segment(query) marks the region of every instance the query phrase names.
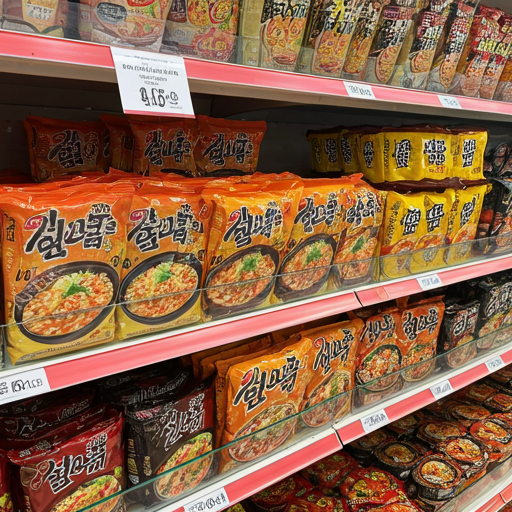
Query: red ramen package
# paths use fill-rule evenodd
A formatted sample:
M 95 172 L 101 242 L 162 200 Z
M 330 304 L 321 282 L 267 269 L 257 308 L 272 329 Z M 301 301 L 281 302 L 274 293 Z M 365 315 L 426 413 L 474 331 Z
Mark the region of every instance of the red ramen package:
M 163 50 L 183 56 L 196 56 L 203 59 L 228 62 L 231 58 L 235 44 L 238 24 L 239 0 L 220 1 L 190 0 L 183 2 L 172 2 L 167 19 L 163 42 Z
M 107 127 L 109 132 L 109 139 L 111 159 L 110 165 L 114 168 L 127 172 L 133 172 L 133 156 L 134 142 L 133 133 L 131 128 L 129 118 L 102 114 L 101 119 Z
M 117 308 L 116 313 L 118 340 L 158 330 L 199 322 L 201 318 L 200 291 L 203 280 L 203 266 L 206 256 L 209 219 L 212 209 L 192 186 L 185 180 L 181 185 L 161 187 L 143 186 L 133 197 L 130 211 L 127 217 L 126 240 L 126 256 L 123 262 L 122 277 L 119 294 L 120 304 Z
M 512 102 L 512 59 L 509 57 L 502 73 L 493 99 L 496 100 L 508 102 Z
M 509 457 L 512 453 L 512 430 L 509 424 L 498 417 L 491 416 L 483 420 L 473 424 L 470 429 L 472 437 L 481 442 L 486 448 L 489 453 L 489 458 L 490 462 L 501 461 Z
M 317 328 L 313 330 L 300 333 L 297 337 L 302 339 L 309 338 L 312 344 L 312 363 L 313 375 L 305 390 L 303 409 L 308 410 L 302 415 L 302 419 L 308 426 L 318 427 L 346 415 L 351 412 L 352 396 L 351 390 L 356 386 L 354 382 L 355 362 L 358 343 L 364 324 L 360 318 L 336 324 Z
M 213 449 L 213 382 L 210 378 L 187 395 L 177 398 L 173 395 L 162 395 L 158 400 L 151 400 L 130 406 L 126 409 L 127 433 L 127 463 L 129 483 L 135 485 L 149 480 L 162 473 L 168 472 L 149 487 L 159 501 L 172 498 L 192 489 L 208 477 L 213 460 L 212 455 L 205 455 Z M 186 465 L 181 469 L 169 472 L 169 470 L 193 459 L 198 459 L 191 464 Z
M 297 212 L 302 192 L 302 182 L 295 180 L 284 180 L 271 183 L 239 183 L 227 188 L 206 188 L 203 192 L 203 197 L 207 202 L 212 201 L 214 205 L 208 247 L 208 260 L 206 264 L 206 279 L 202 296 L 203 312 L 207 318 L 227 315 L 257 307 L 268 305 L 274 284 L 274 278 L 281 264 L 281 254 L 286 248 Z
M 291 499 L 286 512 L 340 512 L 340 500 L 335 496 L 330 495 L 329 492 L 324 489 L 312 489 L 314 490 L 307 491 L 296 496 Z
M 134 136 L 133 167 L 133 172 L 145 175 L 152 175 L 159 172 L 176 173 L 186 176 L 196 176 L 194 154 L 194 149 L 198 134 L 196 121 L 189 119 L 179 119 L 159 118 L 157 124 L 153 121 L 141 120 L 133 115 L 130 119 L 130 126 Z
M 85 184 L 53 191 L 5 193 L 0 201 L 4 216 L 2 243 L 2 258 L 4 265 L 5 310 L 9 325 L 7 329 L 7 349 L 13 363 L 28 361 L 110 341 L 114 338 L 114 314 L 113 305 L 117 296 L 120 270 L 125 251 L 125 226 L 124 217 L 129 209 L 133 187 L 128 184 Z
M 475 422 L 484 420 L 486 418 L 491 415 L 491 413 L 487 405 L 486 407 L 474 404 L 466 404 L 455 401 L 448 401 L 444 406 L 445 417 L 448 419 L 457 421 L 468 428 Z
M 489 384 L 484 382 L 480 381 L 464 388 L 455 394 L 454 398 L 460 401 L 468 403 L 474 403 L 481 404 L 498 392 L 498 387 Z
M 243 3 L 238 32 L 238 55 L 237 62 L 247 66 L 290 71 L 294 71 L 296 66 L 305 32 L 310 6 L 310 0 L 292 0 L 286 5 L 276 0 L 254 0 Z
M 28 510 L 35 512 L 49 512 L 57 510 L 81 509 L 124 489 L 124 460 L 122 431 L 123 421 L 121 414 L 112 410 L 109 416 L 85 432 L 52 446 L 44 445 L 35 449 L 18 452 L 12 451 L 8 453 L 9 458 L 19 471 L 23 497 Z M 117 511 L 124 510 L 123 496 L 117 496 L 109 504 L 110 510 Z
M 12 499 L 11 486 L 10 481 L 11 477 L 8 465 L 8 460 L 4 453 L 0 452 L 0 510 L 3 512 L 14 512 L 14 508 Z
M 262 121 L 242 121 L 211 118 L 204 116 L 197 116 L 200 134 L 193 153 L 197 171 L 201 176 L 234 175 L 252 174 L 256 171 L 260 147 L 266 130 L 266 123 Z
M 462 56 L 466 41 L 472 25 L 476 8 L 478 4 L 478 0 L 456 0 L 451 2 L 451 8 L 445 28 L 437 46 L 436 54 L 429 75 L 427 90 L 440 93 L 447 93 L 451 88 L 461 56 Z
M 110 149 L 109 144 L 105 144 L 109 132 L 101 121 L 74 122 L 55 119 L 28 116 L 24 122 L 24 126 L 27 133 L 31 166 L 31 174 L 36 181 L 44 181 L 48 179 L 59 177 L 66 174 L 100 169 L 107 170 L 110 159 Z
M 302 470 L 301 474 L 310 482 L 317 487 L 319 487 L 336 490 L 342 483 L 348 473 L 359 466 L 358 462 L 354 459 L 344 450 L 324 458 Z

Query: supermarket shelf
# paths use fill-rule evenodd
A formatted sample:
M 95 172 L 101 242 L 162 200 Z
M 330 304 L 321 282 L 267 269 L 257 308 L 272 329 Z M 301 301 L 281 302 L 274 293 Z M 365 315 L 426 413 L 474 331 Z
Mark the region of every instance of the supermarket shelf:
M 412 389 L 405 389 L 397 396 L 382 400 L 377 404 L 359 411 L 344 419 L 334 426 L 343 444 L 347 444 L 365 435 L 362 422 L 367 417 L 384 410 L 390 422 L 395 421 L 436 401 L 431 388 L 439 384 L 449 381 L 454 392 L 485 377 L 491 373 L 485 362 L 501 357 L 505 366 L 512 363 L 512 342 L 491 352 L 487 352 L 474 359 L 468 364 L 460 368 L 444 373 L 440 376 L 433 374 Z
M 246 67 L 234 64 L 211 62 L 185 58 L 191 92 L 307 104 L 342 106 L 390 111 L 409 112 L 431 115 L 441 115 L 462 118 L 498 120 L 507 121 L 512 113 L 512 104 L 472 98 L 457 97 L 461 108 L 445 108 L 437 94 L 423 91 L 418 91 L 378 85 L 371 85 L 375 99 L 362 99 L 350 97 L 346 85 L 350 83 L 336 79 Z M 116 75 L 109 47 L 93 43 L 4 31 L 0 31 L 0 71 L 14 73 L 115 83 Z

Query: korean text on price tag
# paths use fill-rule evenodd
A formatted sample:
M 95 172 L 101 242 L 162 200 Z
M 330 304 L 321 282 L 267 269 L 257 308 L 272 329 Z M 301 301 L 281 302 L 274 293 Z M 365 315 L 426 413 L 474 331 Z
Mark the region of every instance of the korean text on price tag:
M 430 389 L 435 399 L 437 400 L 454 392 L 454 390 L 449 380 L 445 380 L 431 387 Z
M 374 431 L 389 423 L 389 419 L 384 409 L 383 409 L 362 418 L 361 421 L 363 428 L 366 433 L 369 433 Z
M 439 100 L 443 107 L 447 108 L 458 109 L 462 109 L 462 107 L 457 97 L 451 96 L 438 95 Z
M 367 84 L 354 83 L 350 82 L 344 82 L 345 87 L 349 96 L 355 98 L 365 99 L 369 99 L 376 100 L 371 86 Z
M 130 49 L 111 47 L 124 112 L 128 114 L 138 114 L 186 117 L 194 117 L 193 109 L 185 66 L 183 58 L 179 57 L 154 53 L 135 51 Z
M 501 356 L 496 356 L 489 360 L 485 363 L 487 367 L 490 372 L 494 372 L 504 367 L 505 365 Z
M 436 273 L 431 275 L 417 278 L 417 281 L 422 290 L 425 291 L 437 288 L 443 286 L 442 282 L 440 278 Z
M 229 506 L 229 500 L 226 492 L 224 488 L 221 488 L 204 496 L 200 499 L 194 501 L 184 506 L 184 512 L 217 512 Z
M 4 377 L 0 377 L 0 403 L 6 403 L 14 401 L 47 392 L 51 390 L 44 368 L 40 368 L 13 375 Z

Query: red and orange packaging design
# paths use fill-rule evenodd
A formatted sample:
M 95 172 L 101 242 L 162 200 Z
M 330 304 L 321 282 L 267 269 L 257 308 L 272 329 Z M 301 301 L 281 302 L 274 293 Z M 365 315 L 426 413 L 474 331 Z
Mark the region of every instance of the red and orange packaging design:
M 3 28 L 15 31 L 26 32 L 33 34 L 41 34 L 45 36 L 50 36 L 62 38 L 67 37 L 64 32 L 68 22 L 68 17 L 69 9 L 67 0 L 52 0 L 49 2 L 40 1 L 32 3 L 27 3 L 22 0 L 5 0 L 0 2 L 0 9 L 4 22 Z
M 197 322 L 201 320 L 200 292 L 203 281 L 209 229 L 209 224 L 212 208 L 201 196 L 201 188 L 194 187 L 194 181 L 183 179 L 181 183 L 164 186 L 143 185 L 133 196 L 131 209 L 126 216 L 126 249 L 123 263 L 119 297 L 120 305 L 116 310 L 117 330 L 118 338 L 123 339 L 150 332 Z
M 312 427 L 319 427 L 331 421 L 344 417 L 351 411 L 352 397 L 352 390 L 355 386 L 355 369 L 356 357 L 359 339 L 365 324 L 359 319 L 351 320 L 306 331 L 296 335 L 297 340 L 307 338 L 311 341 L 312 351 L 310 362 L 312 366 L 312 377 L 306 388 L 304 397 L 302 421 Z
M 346 451 L 343 450 L 324 458 L 301 471 L 301 474 L 312 484 L 318 487 L 337 490 L 349 472 L 360 467 L 359 463 L 349 455 Z
M 110 145 L 111 160 L 110 164 L 114 169 L 118 169 L 127 172 L 133 172 L 133 154 L 134 142 L 133 133 L 131 128 L 129 119 L 124 117 L 102 114 L 101 119 L 108 129 L 109 133 L 108 141 Z
M 101 169 L 106 170 L 110 164 L 110 146 L 105 143 L 108 138 L 108 130 L 102 121 L 91 121 L 77 122 L 38 117 L 28 116 L 24 122 L 24 126 L 27 133 L 32 177 L 38 182 L 72 173 L 78 174 L 85 171 Z
M 266 123 L 262 121 L 244 121 L 220 119 L 203 116 L 197 116 L 199 135 L 194 151 L 194 158 L 198 174 L 202 176 L 217 176 L 238 174 L 239 175 L 255 173 L 257 167 L 260 148 L 266 129 Z
M 340 498 L 330 495 L 323 489 L 312 489 L 292 498 L 287 508 L 287 512 L 340 512 Z
M 12 499 L 11 486 L 11 473 L 9 470 L 8 459 L 4 452 L 0 451 L 0 509 L 4 512 L 14 512 L 14 507 Z
M 133 186 L 129 184 L 87 184 L 51 190 L 42 185 L 40 191 L 30 190 L 13 192 L 2 195 L 0 206 L 4 213 L 2 248 L 5 302 L 8 353 L 13 364 L 111 341 L 114 337 L 114 304 L 117 296 L 122 260 L 126 251 L 125 217 L 130 208 Z
M 512 58 L 509 57 L 502 73 L 493 99 L 499 101 L 512 102 Z
M 27 510 L 35 512 L 48 512 L 59 509 L 81 509 L 100 499 L 121 491 L 124 487 L 124 452 L 122 431 L 123 427 L 123 419 L 119 412 L 111 410 L 108 417 L 85 432 L 50 447 L 35 447 L 31 450 L 7 452 L 9 459 L 19 472 L 22 492 Z M 122 510 L 124 505 L 122 496 L 113 497 L 110 510 Z

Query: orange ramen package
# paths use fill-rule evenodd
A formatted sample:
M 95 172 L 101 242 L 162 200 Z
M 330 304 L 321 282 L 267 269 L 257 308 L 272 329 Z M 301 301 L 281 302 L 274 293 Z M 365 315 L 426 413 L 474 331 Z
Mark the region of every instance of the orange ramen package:
M 134 116 L 129 119 L 134 138 L 133 163 L 133 171 L 140 174 L 149 175 L 160 172 L 175 173 L 186 176 L 195 176 L 194 148 L 198 137 L 197 124 L 195 120 L 185 119 L 170 119 L 158 118 L 157 122 L 153 121 L 141 120 Z
M 355 319 L 302 332 L 296 338 L 310 338 L 313 347 L 311 361 L 313 372 L 313 376 L 306 388 L 303 409 L 307 411 L 302 415 L 302 419 L 308 426 L 318 427 L 350 413 L 352 401 L 351 391 L 355 385 L 355 362 L 359 340 L 365 323 L 359 319 Z M 324 405 L 317 405 L 324 401 Z
M 114 338 L 114 307 L 119 285 L 119 274 L 125 250 L 125 228 L 124 217 L 129 209 L 134 187 L 127 185 L 88 184 L 54 191 L 28 192 L 14 192 L 3 195 L 0 204 L 3 213 L 2 260 L 4 264 L 4 280 L 6 315 L 9 323 L 7 330 L 7 350 L 14 364 L 78 349 L 110 341 Z
M 43 181 L 72 173 L 101 169 L 107 170 L 110 160 L 110 145 L 105 143 L 108 138 L 108 131 L 104 124 L 100 121 L 73 122 L 55 119 L 28 116 L 23 124 L 27 133 L 31 166 L 31 174 L 36 181 Z
M 118 338 L 122 339 L 151 332 L 201 321 L 200 291 L 203 279 L 203 265 L 205 261 L 211 209 L 196 190 L 185 185 L 163 187 L 143 186 L 133 197 L 131 209 L 127 216 L 126 247 L 119 296 L 120 305 L 116 312 Z
M 214 205 L 214 212 L 211 221 L 210 236 L 208 246 L 207 275 L 202 296 L 202 304 L 205 318 L 223 316 L 268 305 L 274 285 L 274 278 L 280 266 L 282 254 L 286 247 L 292 230 L 303 188 L 301 181 L 290 179 L 263 184 L 259 182 L 234 184 L 231 188 L 206 188 L 203 192 L 203 197 L 207 202 L 212 201 Z
M 266 123 L 262 121 L 242 121 L 211 118 L 204 116 L 197 116 L 200 134 L 194 152 L 194 157 L 198 173 L 202 176 L 223 175 L 235 175 L 251 174 L 256 171 L 260 147 L 266 130 Z
M 499 101 L 512 102 L 512 58 L 509 58 L 506 64 L 497 87 L 495 94 L 493 99 Z
M 112 156 L 110 165 L 114 168 L 127 172 L 133 172 L 133 143 L 134 145 L 133 135 L 128 118 L 124 117 L 102 114 L 101 119 L 107 127 L 109 132 L 109 136 L 110 152 Z

